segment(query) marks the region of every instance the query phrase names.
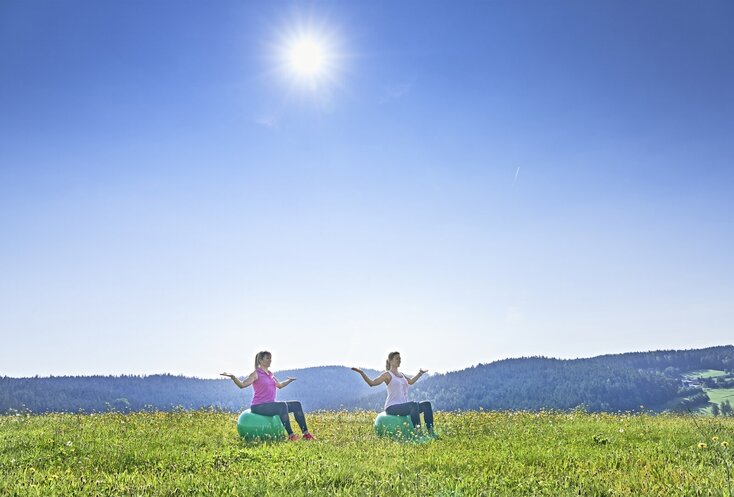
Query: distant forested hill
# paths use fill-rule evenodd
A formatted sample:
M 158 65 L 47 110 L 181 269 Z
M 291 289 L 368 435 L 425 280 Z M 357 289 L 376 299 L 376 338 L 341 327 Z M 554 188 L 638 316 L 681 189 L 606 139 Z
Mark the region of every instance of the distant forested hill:
M 177 407 L 192 409 L 211 407 L 238 412 L 249 407 L 252 397 L 252 388 L 240 389 L 229 379 L 202 379 L 164 374 L 147 376 L 110 376 L 23 378 L 0 377 L 0 414 L 11 409 L 38 412 L 77 411 L 82 410 L 86 412 L 112 410 L 122 411 L 150 409 L 171 410 Z M 360 380 L 349 368 L 338 366 L 319 367 L 275 372 L 276 376 L 283 379 L 289 376 L 297 377 L 296 381 L 278 392 L 278 400 L 301 399 L 305 410 L 316 410 L 348 408 L 369 392 L 370 387 Z M 377 375 L 378 371 L 368 370 L 370 374 Z
M 448 410 L 490 409 L 507 410 L 571 409 L 580 406 L 592 411 L 621 411 L 645 409 L 660 410 L 709 402 L 701 386 L 684 385 L 683 373 L 710 369 L 728 371 L 734 370 L 734 345 L 694 350 L 639 352 L 572 360 L 565 360 L 537 357 L 504 360 L 472 367 L 460 371 L 430 376 L 421 380 L 411 388 L 411 397 L 416 400 L 431 399 L 437 409 Z M 178 406 L 189 409 L 208 407 L 239 411 L 249 406 L 252 389 L 240 390 L 228 379 L 208 380 L 168 375 L 151 376 L 18 378 L 0 377 L 0 412 L 25 409 L 35 412 L 70 411 L 138 410 L 148 408 L 169 410 Z M 280 400 L 300 399 L 306 410 L 353 408 L 381 409 L 385 398 L 384 385 L 371 389 L 350 369 L 337 365 L 276 372 L 279 377 L 295 376 L 299 379 L 277 394 Z M 378 371 L 366 371 L 371 376 L 378 375 Z
M 686 397 L 703 391 L 682 386 L 682 373 L 702 369 L 731 370 L 734 366 L 734 346 L 723 346 L 704 349 L 676 351 L 672 350 L 606 355 L 587 359 L 563 360 L 538 357 L 505 360 L 432 377 L 429 381 L 416 384 L 415 396 L 433 399 L 438 409 L 516 409 L 537 410 L 545 408 L 566 409 L 582 406 L 591 411 L 616 411 L 639 410 L 641 405 L 648 409 L 660 409 L 679 397 Z

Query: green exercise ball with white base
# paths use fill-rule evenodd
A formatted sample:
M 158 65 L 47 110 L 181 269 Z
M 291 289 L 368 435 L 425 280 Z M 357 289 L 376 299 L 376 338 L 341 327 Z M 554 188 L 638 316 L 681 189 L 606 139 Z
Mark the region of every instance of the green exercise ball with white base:
M 277 440 L 286 438 L 286 431 L 281 421 L 279 416 L 266 416 L 253 413 L 248 409 L 241 413 L 237 421 L 237 429 L 239 436 L 248 441 L 261 440 Z
M 381 437 L 387 437 L 397 439 L 413 439 L 416 435 L 413 423 L 408 415 L 401 416 L 395 415 L 389 415 L 383 411 L 375 418 L 374 427 L 377 435 Z

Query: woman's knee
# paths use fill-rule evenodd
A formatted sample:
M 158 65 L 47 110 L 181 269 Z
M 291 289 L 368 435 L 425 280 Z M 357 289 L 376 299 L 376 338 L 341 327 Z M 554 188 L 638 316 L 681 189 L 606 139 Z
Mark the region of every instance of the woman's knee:
M 287 405 L 290 411 L 302 411 L 302 405 L 300 401 L 289 401 L 288 400 Z

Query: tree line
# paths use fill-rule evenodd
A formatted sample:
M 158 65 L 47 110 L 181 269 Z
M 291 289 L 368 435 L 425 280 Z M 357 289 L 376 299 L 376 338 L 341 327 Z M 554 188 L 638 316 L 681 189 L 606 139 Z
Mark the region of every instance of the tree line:
M 551 409 L 564 410 L 582 407 L 590 411 L 624 411 L 682 409 L 708 404 L 709 400 L 703 389 L 682 386 L 682 374 L 696 369 L 715 369 L 730 371 L 734 368 L 734 345 L 694 350 L 640 352 L 570 360 L 536 357 L 503 360 L 475 366 L 459 371 L 428 376 L 411 387 L 411 397 L 416 400 L 431 399 L 438 410 L 532 410 Z M 108 410 L 125 411 L 151 409 L 159 410 L 213 408 L 236 412 L 248 408 L 253 390 L 240 390 L 229 379 L 201 379 L 164 374 L 147 376 L 112 376 L 21 378 L 0 377 L 0 413 L 24 409 L 36 413 L 66 411 L 102 412 Z M 298 380 L 278 393 L 280 400 L 299 399 L 306 410 L 367 409 L 381 410 L 385 397 L 384 387 L 371 389 L 354 373 L 341 365 L 275 372 L 278 377 L 295 376 Z M 379 371 L 366 370 L 373 378 Z M 726 408 L 718 406 L 720 414 Z

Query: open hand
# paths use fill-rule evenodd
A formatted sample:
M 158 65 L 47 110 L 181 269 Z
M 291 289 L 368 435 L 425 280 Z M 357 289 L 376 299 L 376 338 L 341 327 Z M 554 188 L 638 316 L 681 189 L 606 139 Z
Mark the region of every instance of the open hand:
M 428 370 L 422 369 L 420 369 L 419 372 L 420 374 L 424 374 L 428 372 Z
M 227 377 L 231 378 L 234 375 L 232 375 L 228 373 L 224 372 L 219 375 Z
M 356 367 L 352 367 L 351 370 L 356 371 L 354 372 L 362 373 L 362 370 L 360 368 Z

